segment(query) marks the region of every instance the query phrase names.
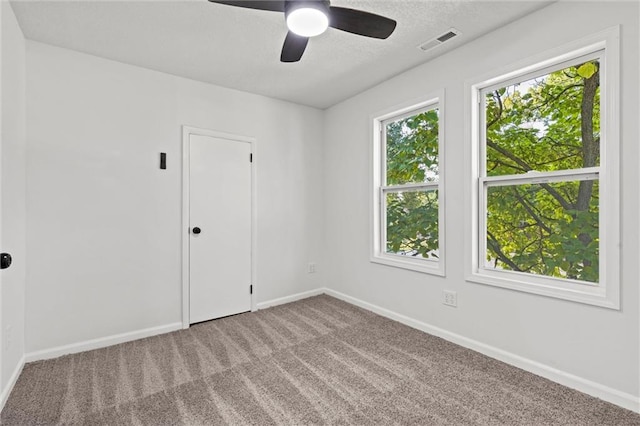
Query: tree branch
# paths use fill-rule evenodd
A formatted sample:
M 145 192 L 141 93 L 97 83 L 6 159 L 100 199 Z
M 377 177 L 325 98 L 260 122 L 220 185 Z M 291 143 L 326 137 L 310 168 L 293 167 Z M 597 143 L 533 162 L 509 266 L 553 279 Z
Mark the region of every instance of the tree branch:
M 499 108 L 498 114 L 495 117 L 492 121 L 486 124 L 486 128 L 488 129 L 489 128 L 499 121 L 502 116 L 504 109 L 503 103 L 500 95 L 498 91 L 497 90 L 492 93 L 494 93 L 494 97 L 497 101 Z
M 551 102 L 556 100 L 566 92 L 571 89 L 582 86 L 582 84 L 575 84 L 566 87 L 559 93 L 556 96 L 546 100 L 545 102 L 541 104 L 536 107 L 535 108 L 539 110 Z
M 487 145 L 501 154 L 509 158 L 517 164 L 521 166 L 525 171 L 533 171 L 534 169 L 526 162 L 509 151 L 501 147 L 494 142 L 487 138 L 486 143 Z M 566 200 L 561 194 L 548 184 L 544 183 L 540 183 L 540 186 L 544 188 L 549 194 L 555 198 L 562 207 L 566 210 L 573 210 L 573 205 Z
M 492 250 L 498 257 L 501 261 L 516 271 L 523 272 L 519 266 L 517 265 L 503 253 L 501 247 L 499 243 L 495 237 L 491 232 L 487 231 L 488 241 L 487 241 L 490 246 Z
M 561 156 L 563 157 L 554 158 L 553 160 L 545 161 L 547 162 L 536 163 L 536 166 L 540 166 L 553 163 L 571 158 L 575 157 L 578 155 L 576 154 L 570 154 L 572 155 Z
M 527 212 L 536 222 L 539 227 L 544 230 L 549 234 L 552 233 L 551 229 L 547 227 L 533 209 L 529 205 L 527 201 L 523 198 L 514 186 L 513 191 L 517 199 Z

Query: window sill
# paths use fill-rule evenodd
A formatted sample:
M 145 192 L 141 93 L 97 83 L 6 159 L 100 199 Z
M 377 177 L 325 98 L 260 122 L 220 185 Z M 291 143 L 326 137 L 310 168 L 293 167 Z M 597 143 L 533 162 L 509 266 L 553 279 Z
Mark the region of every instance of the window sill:
M 466 277 L 466 281 L 480 284 L 487 285 L 533 294 L 607 308 L 615 310 L 620 310 L 619 296 L 611 291 L 607 292 L 605 286 L 591 286 L 587 284 L 572 283 L 569 288 L 561 288 L 557 283 L 558 280 L 548 279 L 544 277 L 532 276 L 524 276 L 522 274 L 504 271 L 495 272 L 480 270 L 472 273 Z
M 370 260 L 371 262 L 403 269 L 445 277 L 444 264 L 442 259 L 435 261 L 423 259 L 414 259 L 408 258 L 404 259 L 398 256 L 393 256 L 377 254 L 371 256 Z

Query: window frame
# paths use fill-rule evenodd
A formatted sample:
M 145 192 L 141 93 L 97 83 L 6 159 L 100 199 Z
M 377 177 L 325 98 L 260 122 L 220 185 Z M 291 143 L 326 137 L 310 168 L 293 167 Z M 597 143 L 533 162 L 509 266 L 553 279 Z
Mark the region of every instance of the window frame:
M 469 217 L 465 238 L 469 249 L 466 281 L 620 310 L 620 236 L 619 113 L 620 89 L 619 27 L 614 27 L 523 61 L 466 84 L 469 108 L 467 117 L 468 129 L 467 159 L 470 163 L 466 189 Z M 486 176 L 486 160 L 484 95 L 487 91 L 519 82 L 573 65 L 581 60 L 600 59 L 600 90 L 601 150 L 600 165 L 596 167 L 544 172 L 531 172 L 518 175 Z M 486 190 L 491 186 L 505 185 L 515 182 L 522 184 L 530 183 L 579 181 L 586 179 L 597 179 L 600 187 L 599 212 L 599 282 L 595 283 L 506 270 L 495 270 L 484 268 L 484 258 L 486 251 Z
M 417 100 L 413 100 L 378 113 L 371 117 L 372 127 L 371 173 L 372 179 L 372 185 L 370 209 L 371 213 L 371 245 L 370 261 L 376 263 L 439 276 L 445 276 L 445 181 L 444 177 L 445 165 L 444 145 L 445 131 L 445 117 L 444 90 L 440 90 L 426 97 Z M 433 109 L 438 109 L 438 181 L 395 185 L 386 185 L 387 168 L 385 123 L 409 117 Z M 424 191 L 438 190 L 438 259 L 415 258 L 386 252 L 386 194 L 403 190 Z

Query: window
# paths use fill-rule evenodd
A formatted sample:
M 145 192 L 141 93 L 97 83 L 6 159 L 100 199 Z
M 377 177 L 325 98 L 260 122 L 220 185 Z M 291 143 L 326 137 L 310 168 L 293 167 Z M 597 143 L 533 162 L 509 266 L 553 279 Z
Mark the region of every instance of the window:
M 394 111 L 374 119 L 374 147 L 373 246 L 372 261 L 398 267 L 444 275 L 444 238 L 442 143 L 442 102 L 438 97 L 427 101 Z
M 475 176 L 473 184 L 477 215 L 474 219 L 475 237 L 471 280 L 494 285 L 619 309 L 618 243 L 619 239 L 618 206 L 618 161 L 617 118 L 613 113 L 616 81 L 614 77 L 615 61 L 606 42 L 601 42 L 474 86 L 476 134 L 474 139 Z

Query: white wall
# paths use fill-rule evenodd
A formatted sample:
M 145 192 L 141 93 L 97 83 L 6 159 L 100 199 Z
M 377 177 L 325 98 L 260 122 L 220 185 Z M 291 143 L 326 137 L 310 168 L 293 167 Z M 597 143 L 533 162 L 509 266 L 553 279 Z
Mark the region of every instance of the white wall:
M 1 0 L 1 61 L 2 89 L 0 158 L 1 230 L 0 249 L 13 255 L 14 261 L 10 268 L 0 272 L 2 283 L 0 287 L 2 340 L 2 346 L 0 378 L 0 391 L 6 391 L 10 381 L 20 367 L 24 351 L 24 307 L 26 259 L 25 246 L 25 176 L 26 158 L 25 125 L 25 41 L 9 3 Z
M 476 341 L 612 389 L 628 396 L 638 396 L 639 359 L 638 228 L 638 61 L 638 3 L 567 2 L 554 4 L 423 65 L 402 74 L 376 87 L 331 108 L 326 112 L 325 147 L 325 181 L 326 261 L 331 272 L 327 279 L 327 286 L 345 294 Z M 621 24 L 622 66 L 621 143 L 622 255 L 621 272 L 622 309 L 617 311 L 465 282 L 465 262 L 464 225 L 468 219 L 464 195 L 465 149 L 465 82 L 481 75 L 617 24 Z M 375 113 L 442 88 L 446 90 L 445 132 L 447 205 L 446 212 L 447 276 L 443 278 L 369 263 L 370 219 L 370 117 Z M 441 304 L 443 288 L 458 291 L 458 308 L 450 308 Z M 637 399 L 628 399 L 637 405 Z
M 257 138 L 258 208 L 257 299 L 261 302 L 319 287 L 322 274 L 308 275 L 305 267 L 310 260 L 321 262 L 323 117 L 322 111 L 237 91 L 216 87 L 34 42 L 27 42 L 27 126 L 28 130 L 27 201 L 28 248 L 26 350 L 32 352 L 181 321 L 181 125 L 188 125 Z M 168 170 L 159 170 L 159 152 L 167 152 Z

